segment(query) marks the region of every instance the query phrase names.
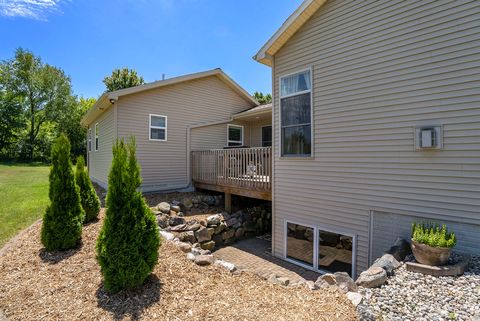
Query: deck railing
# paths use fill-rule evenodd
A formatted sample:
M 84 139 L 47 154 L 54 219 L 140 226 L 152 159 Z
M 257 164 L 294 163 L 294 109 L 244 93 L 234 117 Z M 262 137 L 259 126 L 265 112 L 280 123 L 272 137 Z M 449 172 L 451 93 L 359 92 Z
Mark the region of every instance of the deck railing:
M 272 162 L 271 147 L 257 147 L 253 148 L 221 149 L 198 151 L 192 151 L 192 178 L 194 182 L 223 186 L 250 189 L 258 191 L 271 191 Z

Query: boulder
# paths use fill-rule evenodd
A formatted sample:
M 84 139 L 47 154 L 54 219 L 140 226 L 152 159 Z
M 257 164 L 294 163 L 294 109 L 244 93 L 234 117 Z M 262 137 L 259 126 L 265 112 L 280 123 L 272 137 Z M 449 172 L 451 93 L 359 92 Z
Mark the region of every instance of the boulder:
M 216 201 L 214 197 L 210 195 L 207 195 L 203 197 L 203 202 L 205 202 L 208 206 L 212 206 L 215 205 Z
M 211 236 L 207 228 L 202 226 L 198 230 L 194 232 L 196 238 L 199 243 L 205 242 L 211 240 Z
M 208 217 L 207 218 L 207 226 L 215 225 L 219 225 L 221 221 L 221 215 L 217 214 L 213 215 L 212 215 Z
M 326 281 L 320 277 L 319 277 L 315 283 L 314 282 L 315 289 L 325 289 L 330 287 L 331 285 Z
M 171 205 L 171 208 L 170 206 L 171 211 L 173 211 L 177 213 L 181 212 L 181 207 L 178 205 Z
M 213 264 L 215 260 L 213 256 L 214 255 L 209 254 L 207 255 L 199 255 L 195 257 L 195 263 L 200 266 L 204 266 Z
M 178 225 L 171 227 L 170 231 L 175 232 L 182 232 L 187 231 L 189 230 L 189 226 L 186 224 L 182 224 Z
M 203 242 L 205 243 L 200 243 L 201 248 L 205 250 L 213 251 L 213 250 L 215 247 L 215 242 L 211 240 L 212 241 Z
M 192 244 L 196 243 L 196 238 L 193 231 L 187 231 L 185 232 L 179 233 L 177 236 L 181 242 L 187 242 Z
M 165 214 L 162 214 L 157 216 L 157 223 L 160 228 L 167 228 L 169 225 L 169 216 Z
M 231 272 L 237 271 L 236 270 L 236 266 L 232 263 L 221 260 L 216 260 L 214 263 L 215 266 L 219 266 L 226 269 Z
M 166 240 L 169 241 L 173 241 L 173 240 L 175 237 L 176 236 L 172 233 L 160 230 L 159 232 L 161 237 Z
M 378 267 L 382 268 L 386 271 L 387 275 L 387 276 L 391 276 L 394 274 L 394 270 L 398 268 L 401 264 L 397 261 L 393 255 L 389 254 L 384 254 L 382 257 L 377 259 L 372 265 L 372 267 Z
M 186 256 L 188 260 L 193 261 L 195 261 L 196 256 L 192 253 L 190 251 Z
M 234 237 L 235 235 L 235 230 L 231 229 L 227 230 L 222 233 L 222 237 L 224 241 L 225 241 Z
M 212 237 L 212 241 L 214 241 L 217 246 L 221 246 L 223 243 L 223 238 L 221 234 L 214 234 Z
M 317 283 L 319 279 L 321 279 L 327 283 L 327 284 L 332 285 L 336 285 L 336 278 L 334 274 L 328 273 L 321 276 L 317 279 Z
M 189 253 L 191 251 L 192 247 L 190 243 L 183 242 L 179 242 L 178 245 L 179 249 L 183 252 L 185 253 Z
M 387 278 L 387 274 L 385 270 L 383 268 L 379 267 L 371 267 L 366 271 L 362 272 L 356 282 L 357 285 L 360 286 L 367 288 L 373 288 L 378 287 L 382 285 L 386 282 Z
M 170 213 L 171 207 L 169 203 L 165 202 L 162 202 L 157 205 L 157 210 L 163 213 L 168 214 Z
M 412 253 L 410 243 L 404 239 L 400 238 L 397 238 L 397 239 L 393 246 L 385 253 L 390 254 L 398 261 L 402 261 L 405 260 L 406 256 L 407 256 Z
M 226 227 L 225 223 L 221 222 L 223 223 L 220 223 L 216 228 L 215 226 L 214 234 L 219 234 L 224 231 L 227 227 Z
M 215 229 L 210 227 L 208 227 L 207 230 L 210 236 L 210 239 L 214 234 Z
M 182 203 L 184 206 L 186 210 L 190 210 L 193 206 L 193 204 L 191 200 L 192 199 L 185 198 L 182 202 Z
M 231 227 L 239 223 L 237 218 L 233 217 L 229 218 L 229 219 L 225 221 L 225 223 L 227 227 Z
M 336 272 L 335 275 L 334 273 L 337 286 L 344 292 L 355 292 L 358 290 L 354 280 L 350 277 L 348 273 L 344 272 Z
M 315 290 L 317 289 L 316 285 L 313 281 L 307 280 L 303 281 L 302 281 L 298 283 L 298 286 L 302 286 L 310 290 Z
M 362 302 L 363 298 L 364 297 L 360 294 L 356 292 L 350 292 L 346 293 L 347 298 L 351 301 L 354 306 L 355 307 L 356 307 Z
M 244 229 L 241 227 L 239 227 L 235 232 L 235 236 L 238 240 L 239 239 L 243 238 L 244 234 Z
M 185 218 L 176 216 L 171 216 L 169 219 L 169 223 L 171 227 L 183 224 L 187 223 L 186 222 Z
M 207 255 L 211 254 L 211 251 L 202 249 L 203 248 L 197 247 L 192 247 L 191 253 L 192 253 L 197 256 L 198 255 Z M 199 245 L 200 247 L 200 244 Z
M 288 286 L 290 282 L 290 280 L 286 277 L 278 277 L 274 274 L 271 274 L 268 279 L 268 280 L 270 283 L 284 286 Z

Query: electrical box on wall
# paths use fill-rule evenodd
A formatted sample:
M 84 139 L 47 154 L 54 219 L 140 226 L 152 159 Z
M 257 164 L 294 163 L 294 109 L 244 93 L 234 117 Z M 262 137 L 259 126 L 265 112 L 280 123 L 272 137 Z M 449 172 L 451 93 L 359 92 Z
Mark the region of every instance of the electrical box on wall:
M 420 127 L 415 127 L 415 150 L 435 150 L 443 148 L 443 132 L 441 126 L 424 126 Z

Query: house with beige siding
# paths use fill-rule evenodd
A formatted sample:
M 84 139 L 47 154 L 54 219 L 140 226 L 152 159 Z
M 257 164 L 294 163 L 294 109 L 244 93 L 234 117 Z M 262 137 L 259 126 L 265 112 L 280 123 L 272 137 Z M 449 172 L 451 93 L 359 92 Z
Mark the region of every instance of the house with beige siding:
M 355 275 L 365 269 L 400 237 L 409 239 L 411 222 L 417 221 L 445 223 L 458 235 L 457 251 L 479 254 L 480 229 L 480 1 L 427 0 L 403 1 L 305 0 L 253 58 L 272 68 L 273 96 L 273 255 L 317 271 L 345 271 Z
M 192 168 L 198 176 L 198 183 L 213 183 L 205 177 L 214 168 L 228 166 L 231 185 L 241 182 L 246 187 L 245 183 L 256 179 L 245 176 L 249 165 L 251 173 L 256 171 L 250 163 L 246 163 L 247 157 L 260 156 L 264 157 L 269 152 L 271 143 L 271 105 L 260 106 L 247 92 L 220 69 L 207 71 L 168 79 L 130 88 L 104 93 L 83 118 L 82 124 L 88 128 L 88 144 L 87 148 L 89 172 L 92 180 L 107 189 L 109 168 L 112 160 L 112 145 L 116 140 L 135 136 L 137 146 L 137 157 L 142 170 L 143 183 L 141 187 L 143 191 L 154 191 L 191 190 L 194 186 L 192 182 Z M 219 157 L 222 156 L 222 161 L 215 160 L 205 165 L 191 164 L 192 156 L 196 160 L 207 160 L 208 155 L 191 154 L 197 151 L 206 151 Z M 255 152 L 251 155 L 239 153 L 247 147 Z M 245 163 L 239 160 L 245 155 Z M 232 153 L 227 159 L 226 153 Z M 234 169 L 236 177 L 232 177 Z

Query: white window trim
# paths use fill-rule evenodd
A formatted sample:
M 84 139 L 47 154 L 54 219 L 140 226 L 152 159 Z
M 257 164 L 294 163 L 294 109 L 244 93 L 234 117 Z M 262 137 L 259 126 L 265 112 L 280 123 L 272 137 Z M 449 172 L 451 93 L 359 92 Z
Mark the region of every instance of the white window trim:
M 149 115 L 149 123 L 148 136 L 150 141 L 161 141 L 165 142 L 167 141 L 167 137 L 168 129 L 167 131 L 168 125 L 168 117 L 164 115 L 150 114 Z M 165 138 L 163 139 L 155 139 L 151 138 L 151 129 L 164 129 L 165 131 Z M 157 117 L 161 117 L 165 118 L 165 126 L 152 126 L 152 116 Z
M 88 139 L 87 144 L 88 152 L 91 152 L 92 150 L 92 131 L 91 127 L 89 127 L 88 132 Z
M 236 147 L 228 145 L 231 143 L 240 143 L 239 147 L 244 145 L 244 126 L 240 125 L 231 124 L 227 124 L 227 147 Z M 241 130 L 241 141 L 237 141 L 231 140 L 229 138 L 229 130 L 231 127 L 235 128 L 240 128 Z
M 261 143 L 263 148 L 264 139 L 263 134 L 263 128 L 270 127 L 271 127 L 272 130 L 271 137 L 272 135 L 271 140 L 271 146 L 273 146 L 273 126 L 271 125 L 263 125 L 265 126 L 261 126 Z
M 314 136 L 313 101 L 313 90 L 314 86 L 313 79 L 313 66 L 305 69 L 300 70 L 290 73 L 279 76 L 278 90 L 279 92 L 279 142 L 279 147 L 280 159 L 290 159 L 294 158 L 299 159 L 313 159 L 314 151 Z M 310 118 L 311 136 L 311 147 L 310 154 L 299 155 L 284 155 L 283 149 L 282 124 L 282 109 L 281 102 L 282 98 L 286 98 L 299 95 L 305 94 L 310 92 L 310 112 L 311 120 Z M 282 79 L 299 73 L 310 71 L 310 82 L 311 86 L 310 90 L 307 90 L 295 93 L 282 96 L 281 89 L 281 85 Z M 294 126 L 301 126 L 302 124 L 291 125 Z M 273 135 L 272 138 L 273 141 Z
M 334 273 L 334 272 L 318 268 L 318 254 L 319 248 L 318 239 L 320 230 L 322 231 L 339 234 L 353 238 L 352 239 L 352 267 L 351 274 L 352 278 L 356 279 L 356 269 L 357 247 L 357 236 L 354 232 L 329 228 L 322 225 L 312 225 L 300 222 L 284 219 L 284 237 L 283 244 L 284 248 L 283 255 L 285 260 L 289 262 L 303 267 L 310 270 L 323 274 L 330 273 Z M 287 255 L 287 238 L 288 232 L 287 225 L 288 223 L 300 225 L 310 228 L 314 229 L 314 238 L 313 242 L 314 246 L 313 253 L 313 267 L 307 264 L 301 262 L 297 260 L 288 258 Z
M 94 132 L 95 138 L 95 151 L 98 151 L 99 150 L 98 145 L 99 140 L 98 131 L 98 127 L 99 123 L 96 123 L 95 126 L 94 131 L 95 129 L 95 134 Z

